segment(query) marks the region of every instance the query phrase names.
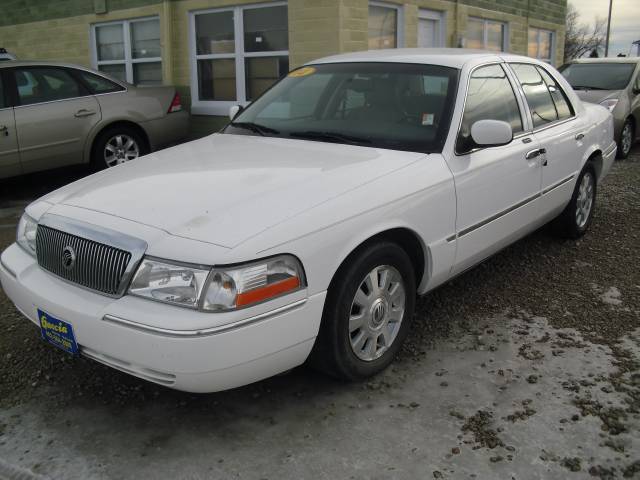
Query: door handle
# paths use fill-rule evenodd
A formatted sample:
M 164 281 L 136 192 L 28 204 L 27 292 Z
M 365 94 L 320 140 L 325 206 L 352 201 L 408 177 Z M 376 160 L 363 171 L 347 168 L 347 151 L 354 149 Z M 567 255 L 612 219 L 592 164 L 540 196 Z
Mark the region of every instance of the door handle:
M 3 125 L 1 126 L 0 127 L 0 133 L 4 134 L 4 136 L 8 136 L 9 134 L 8 127 Z
M 94 115 L 97 112 L 93 110 L 82 109 L 80 110 L 79 110 L 73 115 L 78 118 Z
M 541 148 L 537 149 L 535 149 L 528 152 L 526 154 L 525 158 L 528 160 L 532 160 L 536 158 L 542 154 L 545 153 L 545 150 Z
M 575 140 L 578 141 L 582 140 L 584 137 L 585 136 L 584 133 L 579 133 L 575 135 Z
M 532 160 L 538 157 L 546 154 L 546 149 L 544 148 L 538 148 L 527 152 L 526 157 L 525 155 L 526 160 Z M 542 167 L 547 165 L 547 160 L 545 156 L 542 163 Z

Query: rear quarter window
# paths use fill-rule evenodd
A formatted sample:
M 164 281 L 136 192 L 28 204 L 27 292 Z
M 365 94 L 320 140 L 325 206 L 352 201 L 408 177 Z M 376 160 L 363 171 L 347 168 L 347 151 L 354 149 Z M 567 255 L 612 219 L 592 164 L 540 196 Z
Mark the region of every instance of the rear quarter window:
M 124 88 L 118 84 L 110 80 L 98 75 L 89 72 L 83 71 L 77 71 L 77 73 L 87 85 L 92 92 L 92 93 L 97 94 L 110 93 L 124 90 Z

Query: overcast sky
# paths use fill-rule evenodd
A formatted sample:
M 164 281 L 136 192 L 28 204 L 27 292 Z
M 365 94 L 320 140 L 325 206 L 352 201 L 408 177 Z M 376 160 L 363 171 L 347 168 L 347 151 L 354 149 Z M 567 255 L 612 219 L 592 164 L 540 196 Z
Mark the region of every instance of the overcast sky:
M 636 40 L 640 40 L 640 0 L 613 0 L 609 56 L 615 56 L 619 53 L 628 54 L 632 42 Z M 580 18 L 582 22 L 592 24 L 597 16 L 607 19 L 608 12 L 609 0 L 569 0 L 577 9 L 580 14 Z

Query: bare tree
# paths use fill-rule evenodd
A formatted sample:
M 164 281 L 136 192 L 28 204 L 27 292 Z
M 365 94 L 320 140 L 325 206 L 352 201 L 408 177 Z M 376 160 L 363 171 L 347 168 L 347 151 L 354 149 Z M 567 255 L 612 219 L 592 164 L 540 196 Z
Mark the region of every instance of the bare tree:
M 567 4 L 566 27 L 564 50 L 564 60 L 568 61 L 572 59 L 579 58 L 590 52 L 596 51 L 603 46 L 605 42 L 606 22 L 605 18 L 596 17 L 594 25 L 589 25 L 581 22 L 579 10 L 571 3 Z

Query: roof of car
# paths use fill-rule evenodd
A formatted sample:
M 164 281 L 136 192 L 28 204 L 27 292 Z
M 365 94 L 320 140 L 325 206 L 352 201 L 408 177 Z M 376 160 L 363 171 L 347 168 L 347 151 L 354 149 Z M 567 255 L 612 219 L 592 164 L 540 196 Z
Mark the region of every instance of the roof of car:
M 518 61 L 537 62 L 529 57 L 499 52 L 493 52 L 481 50 L 454 48 L 444 48 L 440 49 L 430 48 L 397 48 L 393 49 L 372 50 L 341 54 L 322 58 L 308 63 L 311 64 L 353 62 L 387 62 L 432 64 L 460 68 L 468 62 L 481 60 L 492 61 Z
M 640 57 L 608 57 L 606 58 L 581 58 L 572 60 L 567 63 L 636 63 L 640 62 Z
M 0 66 L 5 67 L 12 67 L 35 66 L 53 66 L 68 67 L 77 68 L 85 70 L 89 68 L 78 65 L 64 62 L 46 61 L 24 60 L 10 60 L 12 61 L 3 62 Z

